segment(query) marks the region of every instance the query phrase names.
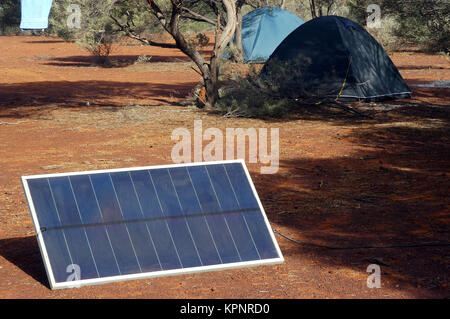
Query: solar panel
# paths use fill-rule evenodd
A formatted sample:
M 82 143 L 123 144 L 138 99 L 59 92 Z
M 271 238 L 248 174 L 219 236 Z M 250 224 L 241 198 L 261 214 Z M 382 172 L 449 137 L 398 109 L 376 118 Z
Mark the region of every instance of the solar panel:
M 49 281 L 52 289 L 104 283 L 114 281 L 235 268 L 240 267 L 280 263 L 284 260 L 244 162 L 238 160 L 204 163 L 198 163 L 58 174 L 27 176 L 22 177 L 23 184 Z

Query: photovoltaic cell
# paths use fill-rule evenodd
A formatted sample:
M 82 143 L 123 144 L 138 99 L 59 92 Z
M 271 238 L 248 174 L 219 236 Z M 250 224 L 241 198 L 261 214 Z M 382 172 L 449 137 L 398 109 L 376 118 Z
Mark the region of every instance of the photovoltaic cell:
M 282 263 L 283 258 L 243 161 L 226 161 L 220 162 L 162 166 L 22 177 L 23 183 L 51 287 L 62 288 L 122 280 L 233 268 L 256 265 Z

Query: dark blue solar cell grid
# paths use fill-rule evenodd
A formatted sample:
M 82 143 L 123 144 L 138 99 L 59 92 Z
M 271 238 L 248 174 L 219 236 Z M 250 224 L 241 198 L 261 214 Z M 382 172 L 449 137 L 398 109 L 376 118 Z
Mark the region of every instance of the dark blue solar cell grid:
M 56 284 L 68 279 L 67 267 L 73 263 L 80 267 L 82 280 L 122 275 L 268 259 L 279 258 L 263 216 L 241 163 L 233 163 L 118 172 L 31 179 L 27 181 Z

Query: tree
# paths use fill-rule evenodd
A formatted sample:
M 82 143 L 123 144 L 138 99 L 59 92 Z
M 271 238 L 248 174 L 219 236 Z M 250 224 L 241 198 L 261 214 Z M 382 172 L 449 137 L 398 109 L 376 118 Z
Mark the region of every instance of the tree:
M 198 19 L 205 20 L 203 16 L 190 9 L 186 5 L 194 5 L 201 1 L 197 0 L 188 1 L 184 0 L 170 0 L 171 4 L 168 14 L 165 14 L 154 0 L 147 0 L 149 4 L 152 14 L 157 18 L 163 27 L 172 37 L 175 41 L 177 47 L 191 59 L 199 69 L 205 84 L 206 92 L 206 105 L 211 106 L 215 105 L 219 96 L 218 92 L 219 88 L 218 84 L 220 60 L 226 47 L 232 39 L 235 32 L 237 23 L 236 6 L 237 0 L 222 0 L 218 1 L 210 0 L 204 0 L 210 7 L 217 16 L 217 21 L 215 24 L 215 42 L 213 51 L 208 63 L 206 58 L 200 54 L 198 47 L 191 42 L 188 42 L 183 34 L 180 30 L 180 21 L 186 11 Z M 222 28 L 222 13 L 226 16 L 226 24 Z
M 202 76 L 206 90 L 206 105 L 214 107 L 219 95 L 218 79 L 219 75 L 219 68 L 224 50 L 231 40 L 235 31 L 237 22 L 236 9 L 236 0 L 106 0 L 102 1 L 94 0 L 70 0 L 75 4 L 80 5 L 82 13 L 82 24 L 80 30 L 71 30 L 70 34 L 84 47 L 101 58 L 109 53 L 110 45 L 120 34 L 124 34 L 145 44 L 155 46 L 173 48 L 178 48 L 192 60 L 198 68 L 198 73 Z M 212 54 L 208 57 L 201 54 L 199 45 L 194 41 L 190 41 L 182 31 L 184 24 L 187 20 L 205 23 L 214 26 L 215 42 Z M 145 28 L 149 30 L 158 30 L 166 32 L 172 37 L 175 43 L 160 42 L 141 35 Z M 67 19 L 68 14 L 59 9 L 61 15 L 57 18 L 61 23 Z
M 315 18 L 331 14 L 334 7 L 340 4 L 344 4 L 345 0 L 309 0 L 310 11 L 311 13 L 312 18 Z
M 235 35 L 232 43 L 235 51 L 232 57 L 232 58 L 238 62 L 242 62 L 243 60 L 243 51 L 242 34 L 243 14 L 242 10 L 244 5 L 246 4 L 246 0 L 238 0 L 236 6 L 236 19 L 237 21 Z

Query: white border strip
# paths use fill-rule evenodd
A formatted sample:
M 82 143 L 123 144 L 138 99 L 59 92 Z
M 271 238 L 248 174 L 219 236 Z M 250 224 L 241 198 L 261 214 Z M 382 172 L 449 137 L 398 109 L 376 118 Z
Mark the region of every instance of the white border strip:
M 48 178 L 55 177 L 61 177 L 70 176 L 85 175 L 105 173 L 110 173 L 128 171 L 134 171 L 145 170 L 160 169 L 180 167 L 201 166 L 207 165 L 222 164 L 241 163 L 245 166 L 245 161 L 241 159 L 235 160 L 224 160 L 220 161 L 198 162 L 187 163 L 175 164 L 161 165 L 138 167 L 124 168 L 99 170 L 85 171 L 76 172 L 58 173 L 50 174 L 34 175 L 22 176 L 22 180 L 24 179 L 28 180 L 29 179 Z
M 270 265 L 279 264 L 284 262 L 284 258 L 278 244 L 254 185 L 244 160 L 240 159 L 236 160 L 229 160 L 209 162 L 203 162 L 176 164 L 152 166 L 128 168 L 110 169 L 76 172 L 36 175 L 22 176 L 22 182 L 36 234 L 39 246 L 50 285 L 51 289 L 58 289 L 78 287 L 89 285 L 94 285 L 129 280 L 142 279 L 185 274 L 249 267 L 261 265 Z M 278 258 L 266 259 L 214 265 L 185 268 L 162 271 L 156 271 L 150 272 L 106 277 L 56 283 L 54 277 L 49 258 L 43 238 L 28 184 L 28 180 L 33 179 L 71 176 L 132 171 L 160 169 L 169 168 L 226 164 L 241 163 L 262 214 L 273 243 L 279 256 Z
M 36 234 L 39 248 L 44 262 L 44 266 L 47 274 L 47 278 L 49 279 L 50 287 L 53 288 L 56 284 L 51 266 L 46 248 L 40 229 L 41 229 L 37 217 L 28 184 L 27 180 L 22 176 L 22 183 L 23 187 L 26 197 L 32 219 Z

